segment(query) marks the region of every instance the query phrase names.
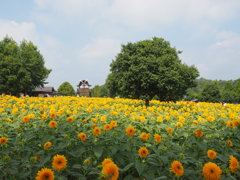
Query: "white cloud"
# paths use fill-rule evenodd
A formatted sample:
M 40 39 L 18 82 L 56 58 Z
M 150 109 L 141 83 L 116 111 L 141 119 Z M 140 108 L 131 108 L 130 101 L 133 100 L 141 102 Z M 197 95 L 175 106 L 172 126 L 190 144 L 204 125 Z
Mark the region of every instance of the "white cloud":
M 36 36 L 37 36 L 35 24 L 30 22 L 25 22 L 19 23 L 15 21 L 6 20 L 4 19 L 0 19 L 0 39 L 2 39 L 6 36 L 8 35 L 8 36 L 12 37 L 15 41 L 19 42 L 23 40 L 23 39 L 28 40 L 35 41 L 37 40 Z
M 70 17 L 71 18 L 81 18 L 88 22 L 95 23 L 99 23 L 99 19 L 113 23 L 118 22 L 133 27 L 145 28 L 156 25 L 156 26 L 171 25 L 180 22 L 184 25 L 184 23 L 192 23 L 201 26 L 200 22 L 204 24 L 210 22 L 221 23 L 235 16 L 239 16 L 238 14 L 240 6 L 239 0 L 199 0 L 150 0 L 111 0 L 113 1 L 105 0 L 35 0 L 36 3 L 40 10 L 50 9 Z
M 119 51 L 120 53 L 120 41 L 114 39 L 104 38 L 100 37 L 100 38 L 93 39 L 90 43 L 86 44 L 79 52 L 79 60 L 80 62 L 87 61 L 93 61 L 95 62 L 101 59 L 107 58 L 112 56 L 114 59 L 114 55 L 116 55 Z

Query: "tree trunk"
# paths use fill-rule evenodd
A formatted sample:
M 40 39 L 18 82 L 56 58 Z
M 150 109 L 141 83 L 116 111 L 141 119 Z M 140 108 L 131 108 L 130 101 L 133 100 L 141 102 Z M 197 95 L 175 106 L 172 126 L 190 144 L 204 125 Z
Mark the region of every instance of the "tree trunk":
M 147 98 L 145 101 L 145 106 L 148 107 L 149 105 L 149 100 Z

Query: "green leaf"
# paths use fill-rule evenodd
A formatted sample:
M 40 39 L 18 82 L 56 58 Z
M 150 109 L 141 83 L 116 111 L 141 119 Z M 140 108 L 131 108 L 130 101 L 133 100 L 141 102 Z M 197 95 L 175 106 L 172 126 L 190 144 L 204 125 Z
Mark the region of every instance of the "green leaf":
M 139 175 L 140 177 L 145 169 L 146 165 L 142 163 L 137 161 L 135 164 L 135 168 L 136 168 Z
M 81 169 L 82 167 L 82 165 L 80 164 L 74 164 L 72 167 L 72 168 L 77 169 Z
M 167 177 L 166 176 L 162 176 L 160 177 L 153 179 L 155 180 L 167 180 Z
M 122 169 L 120 170 L 123 172 L 127 171 L 128 170 L 135 165 L 133 164 L 135 163 L 131 163 L 129 164 Z
M 102 146 L 98 146 L 93 149 L 94 153 L 97 158 L 100 158 L 103 152 L 103 147 Z

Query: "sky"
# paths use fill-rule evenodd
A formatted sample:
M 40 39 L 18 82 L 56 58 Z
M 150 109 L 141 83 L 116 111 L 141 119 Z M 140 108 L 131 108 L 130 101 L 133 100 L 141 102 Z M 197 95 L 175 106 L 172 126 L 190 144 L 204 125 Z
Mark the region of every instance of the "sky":
M 110 64 L 121 50 L 121 46 L 130 42 L 137 42 L 141 40 L 151 39 L 154 37 L 160 37 L 170 42 L 171 46 L 184 52 L 180 55 L 182 62 L 188 65 L 194 65 L 200 72 L 200 77 L 215 80 L 234 80 L 240 78 L 240 1 L 238 0 L 0 0 L 0 41 L 7 35 L 13 38 L 16 42 L 20 43 L 24 39 L 33 42 L 38 48 L 44 58 L 46 67 L 52 69 L 52 71 L 47 80 L 48 84 L 45 86 L 52 86 L 56 89 L 65 81 L 70 82 L 75 89 L 80 80 L 87 80 L 93 87 L 96 85 L 103 85 L 110 71 Z

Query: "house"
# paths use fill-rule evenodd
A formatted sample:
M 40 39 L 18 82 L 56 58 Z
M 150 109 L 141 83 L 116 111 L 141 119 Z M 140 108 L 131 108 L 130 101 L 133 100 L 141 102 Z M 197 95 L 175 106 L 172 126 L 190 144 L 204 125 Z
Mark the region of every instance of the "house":
M 84 97 L 82 96 L 87 97 L 91 97 L 91 92 L 90 87 L 91 85 L 87 82 L 89 81 L 83 80 L 82 81 L 81 80 L 77 86 L 78 87 L 77 91 L 77 95 L 81 97 Z
M 32 96 L 46 97 L 53 96 L 57 95 L 56 90 L 55 92 L 54 87 L 38 87 L 37 89 L 36 87 L 34 91 L 33 89 Z

